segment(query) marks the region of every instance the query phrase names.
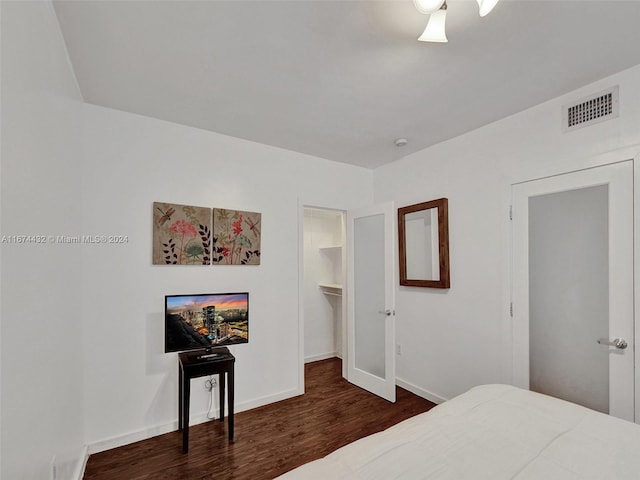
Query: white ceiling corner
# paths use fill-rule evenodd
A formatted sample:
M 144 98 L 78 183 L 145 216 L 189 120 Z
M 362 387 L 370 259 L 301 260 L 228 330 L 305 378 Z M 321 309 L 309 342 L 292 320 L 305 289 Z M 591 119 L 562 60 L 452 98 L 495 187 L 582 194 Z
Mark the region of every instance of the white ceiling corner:
M 530 107 L 640 63 L 640 1 L 502 0 L 488 16 L 479 18 L 475 0 L 448 0 L 447 45 L 416 42 L 428 18 L 416 11 L 411 0 L 343 1 L 311 0 L 270 1 L 176 0 L 153 1 L 77 0 L 54 0 L 54 6 L 85 102 L 188 125 L 341 162 L 373 168 Z M 408 138 L 409 144 L 398 149 L 394 144 L 395 138 Z

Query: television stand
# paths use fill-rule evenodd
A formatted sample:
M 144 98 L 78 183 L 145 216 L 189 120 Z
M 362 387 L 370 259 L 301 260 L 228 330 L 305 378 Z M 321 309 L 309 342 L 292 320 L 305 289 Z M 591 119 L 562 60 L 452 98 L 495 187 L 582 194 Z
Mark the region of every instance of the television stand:
M 225 398 L 225 377 L 227 386 L 228 422 L 228 439 L 232 442 L 234 435 L 234 368 L 235 358 L 226 347 L 196 352 L 184 352 L 179 354 L 179 406 L 178 417 L 179 428 L 183 433 L 183 453 L 188 453 L 189 427 L 190 382 L 193 378 L 218 374 L 219 378 L 220 421 L 224 422 Z

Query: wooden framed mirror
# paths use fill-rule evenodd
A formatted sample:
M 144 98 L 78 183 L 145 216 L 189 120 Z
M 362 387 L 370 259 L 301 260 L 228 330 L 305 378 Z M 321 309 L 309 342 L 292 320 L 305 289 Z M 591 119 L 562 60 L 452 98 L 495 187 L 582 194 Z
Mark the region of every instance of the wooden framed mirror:
M 437 288 L 450 288 L 448 222 L 448 198 L 443 198 L 404 207 L 398 209 L 399 262 L 400 270 L 400 285 L 409 286 Z

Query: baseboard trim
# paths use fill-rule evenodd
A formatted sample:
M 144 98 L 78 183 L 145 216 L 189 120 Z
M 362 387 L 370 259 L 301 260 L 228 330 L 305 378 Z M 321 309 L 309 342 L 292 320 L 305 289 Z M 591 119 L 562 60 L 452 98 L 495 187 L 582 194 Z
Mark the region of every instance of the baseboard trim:
M 81 461 L 79 462 L 77 467 L 72 478 L 75 480 L 83 480 L 89 455 L 89 449 L 87 445 L 85 445 L 82 450 L 83 450 Z
M 94 442 L 88 444 L 88 454 L 91 455 L 115 448 L 133 443 L 177 430 L 178 426 L 177 419 L 176 421 L 165 424 L 158 425 L 144 429 L 127 433 L 122 435 L 115 436 Z M 191 425 L 202 422 L 194 422 L 192 417 Z
M 309 356 L 304 358 L 304 363 L 310 363 L 336 357 L 338 357 L 338 353 L 336 352 L 328 352 L 326 353 Z
M 284 391 L 268 396 L 240 403 L 236 405 L 236 412 L 239 412 L 248 410 L 269 404 L 295 397 L 299 395 L 296 388 L 288 390 Z
M 178 420 L 172 422 L 161 424 L 144 429 L 105 439 L 88 444 L 86 458 L 90 455 L 133 443 L 177 430 L 178 428 Z M 235 413 L 241 412 L 294 397 L 299 395 L 297 389 L 292 389 L 267 396 L 235 404 Z M 205 411 L 190 415 L 190 426 L 200 424 L 209 421 L 208 412 Z M 219 411 L 214 411 L 215 415 L 219 415 Z M 86 459 L 83 471 L 86 466 Z
M 411 383 L 398 378 L 396 378 L 396 385 L 432 402 L 438 404 L 443 403 L 448 400 L 441 396 L 428 391 L 421 388 Z

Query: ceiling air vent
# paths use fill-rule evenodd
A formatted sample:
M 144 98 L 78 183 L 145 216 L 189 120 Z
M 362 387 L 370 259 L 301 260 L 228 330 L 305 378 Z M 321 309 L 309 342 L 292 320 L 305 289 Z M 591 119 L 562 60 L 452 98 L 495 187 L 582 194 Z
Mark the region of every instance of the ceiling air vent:
M 563 131 L 571 131 L 575 129 L 590 125 L 614 118 L 618 116 L 619 108 L 618 96 L 620 87 L 616 86 L 607 90 L 577 101 L 573 103 L 563 106 Z

